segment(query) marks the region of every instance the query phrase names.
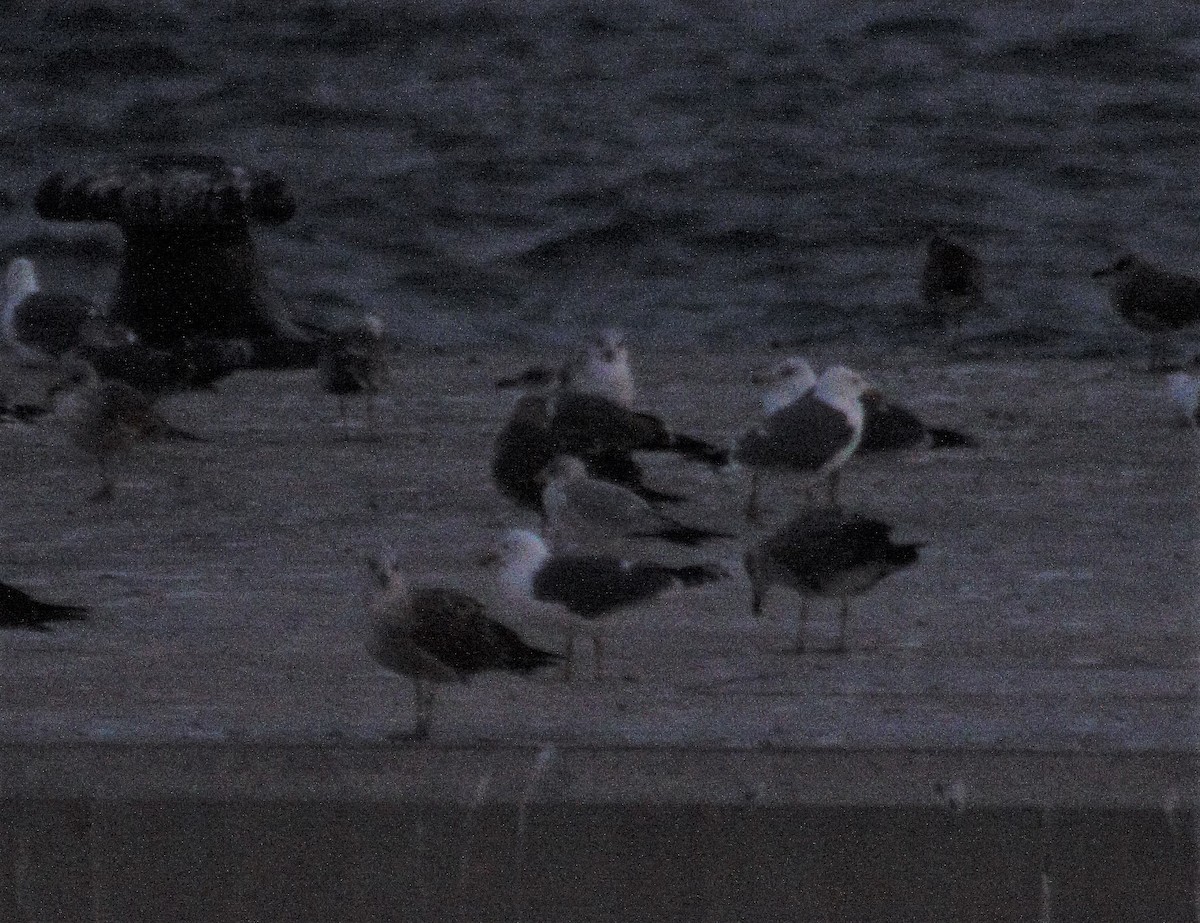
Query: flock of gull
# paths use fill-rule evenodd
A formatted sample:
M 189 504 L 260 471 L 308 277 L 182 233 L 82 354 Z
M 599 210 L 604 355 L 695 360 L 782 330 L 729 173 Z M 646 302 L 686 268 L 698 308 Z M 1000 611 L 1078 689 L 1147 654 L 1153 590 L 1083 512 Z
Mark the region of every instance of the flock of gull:
M 836 652 L 845 651 L 849 600 L 918 561 L 923 541 L 894 541 L 892 523 L 839 502 L 839 478 L 855 457 L 916 449 L 972 449 L 971 436 L 928 424 L 858 371 L 836 364 L 817 374 L 803 356 L 790 356 L 750 375 L 761 394 L 761 417 L 724 446 L 678 431 L 662 418 L 639 409 L 628 344 L 622 331 L 606 329 L 585 338 L 562 364 L 535 367 L 496 384 L 518 392 L 511 412 L 496 433 L 491 468 L 495 488 L 516 507 L 540 516 L 540 531 L 515 527 L 498 536 L 481 562 L 494 570 L 497 595 L 504 606 L 540 613 L 566 630 L 561 651 L 536 648 L 480 601 L 459 590 L 413 583 L 388 549 L 373 558 L 368 651 L 380 664 L 414 681 L 416 738 L 429 734 L 435 686 L 494 670 L 523 674 L 557 663 L 572 678 L 577 632 L 590 638 L 594 678 L 603 677 L 605 621 L 617 613 L 653 604 L 661 595 L 731 578 L 729 567 L 709 561 L 675 564 L 628 558 L 625 542 L 660 542 L 681 550 L 738 544 L 754 615 L 761 614 L 771 587 L 790 589 L 800 599 L 793 652 L 809 651 L 807 624 L 810 598 L 828 598 L 840 602 Z M 4 290 L 0 398 L 5 416 L 38 426 L 44 419 L 65 428 L 79 452 L 99 467 L 100 485 L 91 500 L 113 503 L 121 460 L 142 442 L 201 438 L 171 424 L 155 405 L 160 396 L 182 388 L 205 387 L 240 367 L 286 367 L 288 357 L 304 354 L 346 421 L 348 397 L 365 396 L 373 419 L 375 397 L 393 382 L 383 323 L 371 315 L 338 325 L 286 322 L 287 341 L 245 333 L 156 342 L 138 313 L 136 261 L 131 255 L 123 277 L 125 318 L 74 297 L 44 291 L 32 260 L 20 256 L 9 264 Z M 1162 342 L 1168 332 L 1200 323 L 1200 283 L 1130 256 L 1095 274 L 1111 286 L 1114 307 L 1126 321 Z M 964 316 L 984 303 L 981 261 L 969 248 L 938 234 L 930 243 L 919 281 L 920 295 L 956 344 Z M 727 481 L 746 473 L 745 525 L 717 529 L 688 517 L 688 496 L 652 483 L 642 465 L 647 454 L 671 457 L 677 465 L 707 465 Z M 145 236 L 146 197 L 128 196 L 144 213 L 99 211 L 91 186 L 55 176 L 39 197 L 39 208 L 75 220 L 123 220 L 131 251 L 157 238 Z M 55 621 L 85 618 L 84 608 L 43 602 L 0 582 L 0 627 L 44 630 Z M 274 221 L 289 213 L 271 180 L 237 174 L 225 183 Z M 763 529 L 762 482 L 780 478 L 798 499 L 781 526 L 754 540 L 743 536 Z M 1196 425 L 1200 383 L 1179 371 L 1168 379 L 1168 388 L 1190 425 Z M 190 183 L 214 182 L 217 165 L 152 163 L 154 182 L 183 169 Z M 241 212 L 232 223 L 223 213 L 210 236 L 222 247 L 244 246 Z

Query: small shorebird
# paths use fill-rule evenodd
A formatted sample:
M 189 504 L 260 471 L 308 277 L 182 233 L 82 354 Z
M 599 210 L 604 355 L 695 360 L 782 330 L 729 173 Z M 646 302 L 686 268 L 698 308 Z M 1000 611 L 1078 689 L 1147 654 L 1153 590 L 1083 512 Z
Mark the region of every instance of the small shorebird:
M 24 629 L 38 631 L 50 631 L 49 624 L 60 621 L 76 621 L 86 619 L 88 611 L 87 607 L 48 603 L 37 600 L 21 590 L 8 584 L 0 582 L 0 629 Z
M 344 437 L 349 438 L 347 426 L 346 398 L 355 395 L 366 395 L 368 406 L 368 416 L 374 431 L 375 403 L 376 397 L 390 382 L 390 370 L 383 323 L 375 314 L 365 314 L 356 321 L 335 329 L 328 329 L 305 323 L 300 325 L 318 335 L 318 379 L 322 390 L 336 397 Z
M 940 234 L 936 234 L 930 239 L 920 279 L 920 294 L 927 306 L 937 313 L 947 336 L 953 331 L 952 347 L 956 348 L 961 337 L 963 317 L 969 312 L 983 306 L 984 284 L 981 260 L 973 250 L 965 245 L 955 242 Z
M 1100 280 L 1108 287 L 1113 308 L 1129 325 L 1150 335 L 1151 341 L 1151 371 L 1172 367 L 1170 355 L 1170 332 L 1197 325 L 1200 321 L 1200 281 L 1187 275 L 1162 269 L 1135 255 L 1125 255 L 1109 266 L 1092 272 L 1093 278 Z
M 433 683 L 464 682 L 484 671 L 506 671 L 524 675 L 560 660 L 560 655 L 542 650 L 525 643 L 515 631 L 489 617 L 483 604 L 466 594 L 453 589 L 411 585 L 397 565 L 394 553 L 387 549 L 369 562 L 375 581 L 368 604 L 371 625 L 367 648 L 373 658 L 388 669 L 413 679 L 416 717 L 413 737 L 421 740 L 428 736 L 434 694 Z
M 102 483 L 98 491 L 90 497 L 90 501 L 108 501 L 114 497 L 113 462 L 130 451 L 137 443 L 155 441 L 180 441 L 203 442 L 202 438 L 173 426 L 160 415 L 146 395 L 121 381 L 98 379 L 90 364 L 72 355 L 63 360 L 63 378 L 53 390 L 54 415 L 63 422 L 73 442 L 81 451 L 99 464 Z
M 846 649 L 846 628 L 849 612 L 849 597 L 867 591 L 887 575 L 916 563 L 922 543 L 898 544 L 890 540 L 891 526 L 877 519 L 831 507 L 808 509 L 746 553 L 744 563 L 752 588 L 751 613 L 761 615 L 767 589 L 774 583 L 799 592 L 802 602 L 794 651 L 805 652 L 808 596 L 837 597 L 841 600 L 838 642 L 833 650 L 840 653 Z
M 484 563 L 498 567 L 498 580 L 502 594 L 519 606 L 542 604 L 567 615 L 569 636 L 566 651 L 568 678 L 572 669 L 575 627 L 585 626 L 591 636 L 594 658 L 594 676 L 599 679 L 602 672 L 602 644 L 597 620 L 651 600 L 678 585 L 694 586 L 725 578 L 725 572 L 711 565 L 670 566 L 652 562 L 630 562 L 616 557 L 552 553 L 540 536 L 527 530 L 514 529 L 506 532 L 484 558 Z
M 828 480 L 831 498 L 836 502 L 837 484 L 840 469 L 854 454 L 862 438 L 864 422 L 864 398 L 873 392 L 872 386 L 858 373 L 843 366 L 834 366 L 825 370 L 813 386 L 766 417 L 759 425 L 748 431 L 736 442 L 732 454 L 733 460 L 752 468 L 751 489 L 745 516 L 752 521 L 760 519 L 759 489 L 760 471 L 783 470 L 809 474 L 811 481 Z
M 557 543 L 595 537 L 655 538 L 689 547 L 695 547 L 706 541 L 734 537 L 729 534 L 688 525 L 656 509 L 634 492 L 618 485 L 590 477 L 585 462 L 572 456 L 560 455 L 544 468 L 541 475 L 544 485 L 541 503 L 546 530 Z

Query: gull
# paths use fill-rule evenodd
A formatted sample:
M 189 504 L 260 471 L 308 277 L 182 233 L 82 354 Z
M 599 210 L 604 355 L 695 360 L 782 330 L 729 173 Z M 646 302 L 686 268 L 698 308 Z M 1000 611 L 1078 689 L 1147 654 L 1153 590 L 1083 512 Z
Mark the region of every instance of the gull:
M 525 675 L 561 659 L 560 655 L 528 645 L 514 630 L 489 617 L 485 605 L 468 595 L 453 589 L 411 584 L 397 565 L 394 552 L 386 550 L 369 562 L 375 580 L 368 603 L 371 628 L 366 648 L 373 658 L 388 669 L 413 679 L 416 717 L 413 738 L 422 739 L 428 737 L 435 683 L 464 682 L 484 671 L 504 671 Z
M 566 651 L 568 677 L 571 671 L 575 628 L 582 624 L 590 634 L 594 656 L 594 676 L 599 679 L 602 672 L 602 644 L 597 620 L 628 608 L 648 602 L 678 585 L 695 586 L 727 577 L 721 569 L 707 564 L 672 566 L 646 561 L 631 562 L 617 557 L 552 553 L 539 535 L 528 530 L 512 529 L 503 534 L 485 558 L 486 562 L 497 566 L 501 594 L 518 605 L 544 604 L 568 615 L 569 636 Z
M 493 479 L 501 493 L 522 508 L 540 511 L 543 485 L 540 475 L 545 466 L 560 454 L 570 454 L 582 459 L 593 477 L 621 485 L 651 503 L 676 503 L 686 498 L 678 494 L 657 489 L 645 483 L 642 470 L 634 458 L 630 446 L 640 441 L 656 444 L 669 443 L 671 435 L 661 422 L 620 408 L 603 398 L 583 395 L 574 400 L 575 409 L 557 418 L 554 411 L 562 406 L 562 397 L 554 395 L 555 376 L 535 369 L 517 378 L 497 383 L 497 387 L 521 387 L 523 391 L 495 441 L 491 469 Z M 587 417 L 593 412 L 610 423 L 595 432 L 588 432 Z M 605 441 L 614 429 L 619 438 Z
M 82 606 L 56 604 L 39 601 L 21 590 L 6 583 L 0 582 L 0 628 L 9 629 L 24 629 L 38 631 L 50 631 L 49 623 L 60 621 L 85 620 L 89 609 Z
M 846 650 L 846 628 L 849 612 L 849 597 L 865 592 L 891 573 L 916 563 L 922 543 L 895 543 L 889 538 L 892 528 L 889 524 L 861 513 L 850 513 L 835 507 L 821 507 L 805 511 L 746 553 L 744 562 L 751 584 L 751 612 L 761 616 L 767 590 L 774 583 L 799 592 L 802 601 L 794 650 L 799 653 L 805 652 L 808 596 L 837 597 L 841 600 L 838 641 L 833 650 L 839 652 Z
M 54 389 L 55 415 L 63 422 L 75 445 L 86 455 L 96 460 L 100 467 L 101 487 L 89 499 L 93 501 L 109 501 L 114 497 L 113 460 L 128 453 L 136 443 L 154 441 L 205 441 L 199 437 L 173 426 L 158 413 L 149 397 L 121 381 L 98 379 L 90 363 L 70 355 L 64 358 L 62 380 Z
M 953 327 L 955 344 L 961 336 L 963 315 L 982 305 L 984 284 L 981 259 L 968 247 L 950 240 L 936 233 L 929 242 L 920 280 L 921 299 L 938 315 L 947 334 Z
M 562 455 L 552 460 L 540 474 L 544 484 L 541 504 L 547 531 L 556 542 L 576 536 L 621 536 L 631 538 L 656 538 L 688 547 L 695 547 L 706 541 L 734 537 L 729 534 L 688 525 L 656 509 L 634 492 L 618 485 L 590 477 L 585 463 L 574 456 Z
M 829 480 L 831 498 L 836 498 L 838 472 L 855 452 L 862 438 L 864 421 L 863 400 L 873 389 L 862 376 L 845 366 L 834 366 L 825 370 L 810 389 L 769 415 L 757 426 L 747 432 L 736 442 L 732 454 L 733 460 L 752 468 L 751 490 L 745 516 L 753 521 L 759 518 L 759 477 L 761 471 L 782 470 L 806 473 L 812 481 Z
M 928 425 L 913 411 L 895 401 L 875 386 L 863 394 L 864 420 L 862 437 L 855 453 L 860 456 L 880 452 L 906 449 L 924 445 L 934 449 L 977 445 L 973 438 L 956 430 Z M 751 374 L 751 381 L 760 387 L 760 400 L 765 415 L 769 416 L 810 391 L 817 379 L 808 360 L 801 356 L 792 356 Z
M 376 396 L 390 383 L 390 374 L 383 322 L 376 314 L 365 314 L 354 322 L 333 330 L 305 322 L 300 325 L 318 334 L 318 352 L 317 369 L 319 382 L 323 390 L 337 398 L 343 432 L 348 438 L 346 400 L 347 396 L 363 394 L 367 396 L 369 417 L 373 422 Z
M 1149 334 L 1151 338 L 1151 370 L 1169 367 L 1169 332 L 1200 324 L 1200 281 L 1190 276 L 1160 268 L 1137 256 L 1129 254 L 1121 257 L 1111 265 L 1093 272 L 1092 277 L 1100 280 L 1108 287 L 1112 306 L 1125 321 L 1135 328 Z
M 4 343 L 25 360 L 60 356 L 78 344 L 81 330 L 87 322 L 97 316 L 97 307 L 82 297 L 43 291 L 35 265 L 27 257 L 16 257 L 9 263 L 5 278 L 3 313 L 0 323 Z
M 1180 426 L 1194 428 L 1200 425 L 1200 379 L 1185 373 L 1177 372 L 1167 376 L 1166 386 L 1169 398 L 1177 410 Z

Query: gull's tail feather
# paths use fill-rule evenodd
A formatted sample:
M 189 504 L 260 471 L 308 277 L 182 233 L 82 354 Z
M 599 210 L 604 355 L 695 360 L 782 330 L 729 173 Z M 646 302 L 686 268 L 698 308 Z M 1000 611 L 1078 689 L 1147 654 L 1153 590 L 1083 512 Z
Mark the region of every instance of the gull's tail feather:
M 683 434 L 671 433 L 669 449 L 683 456 L 706 462 L 715 466 L 722 466 L 728 463 L 730 456 L 729 448 L 719 447 L 698 438 Z
M 728 573 L 723 569 L 715 565 L 709 564 L 699 564 L 697 565 L 671 566 L 663 566 L 663 570 L 687 586 L 695 586 L 728 578 Z
M 961 447 L 972 448 L 978 447 L 978 442 L 974 437 L 952 429 L 933 427 L 927 427 L 930 440 L 930 447 L 935 449 L 946 448 L 957 448 Z
M 519 646 L 513 646 L 505 652 L 503 663 L 505 669 L 524 675 L 529 674 L 541 668 L 555 664 L 563 660 L 563 655 L 555 652 L 546 651 L 521 642 Z

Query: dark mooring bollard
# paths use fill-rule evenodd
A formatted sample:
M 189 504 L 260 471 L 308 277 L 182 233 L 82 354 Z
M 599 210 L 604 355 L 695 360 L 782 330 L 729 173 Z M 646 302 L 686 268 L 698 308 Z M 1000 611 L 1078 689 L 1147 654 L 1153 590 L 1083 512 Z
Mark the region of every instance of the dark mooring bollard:
M 118 283 L 107 310 L 109 320 L 129 328 L 148 346 L 173 350 L 191 341 L 242 338 L 253 345 L 256 366 L 306 365 L 315 363 L 316 350 L 309 337 L 293 323 L 277 295 L 269 291 L 259 267 L 249 224 L 282 224 L 294 215 L 295 203 L 282 178 L 270 171 L 231 166 L 218 156 L 188 154 L 152 156 L 130 163 L 82 173 L 55 172 L 41 183 L 34 204 L 43 218 L 66 221 L 110 221 L 120 226 L 127 243 Z

